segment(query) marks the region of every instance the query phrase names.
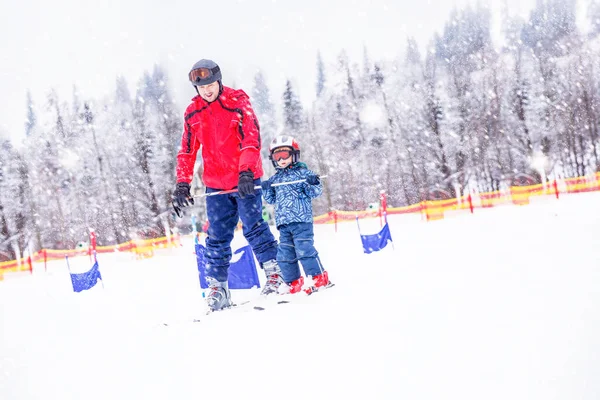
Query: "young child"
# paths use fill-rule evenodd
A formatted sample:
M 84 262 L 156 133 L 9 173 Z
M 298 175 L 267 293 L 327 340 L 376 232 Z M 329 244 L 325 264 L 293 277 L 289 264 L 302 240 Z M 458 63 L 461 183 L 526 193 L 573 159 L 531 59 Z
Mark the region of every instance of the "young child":
M 314 245 L 313 221 L 312 212 L 312 199 L 322 194 L 322 185 L 318 175 L 308 169 L 306 164 L 299 162 L 300 148 L 295 139 L 290 136 L 277 136 L 269 146 L 270 158 L 277 171 L 272 177 L 262 183 L 263 195 L 267 203 L 275 205 L 275 214 L 276 226 L 280 233 L 277 255 L 277 261 L 281 269 L 283 279 L 289 288 L 289 293 L 296 293 L 302 290 L 305 278 L 301 275 L 298 262 L 301 262 L 305 275 L 312 277 L 313 284 L 305 290 L 309 294 L 316 289 L 331 285 L 328 278 L 328 273 L 324 270 Z M 273 185 L 280 183 L 298 181 L 302 181 L 285 185 Z

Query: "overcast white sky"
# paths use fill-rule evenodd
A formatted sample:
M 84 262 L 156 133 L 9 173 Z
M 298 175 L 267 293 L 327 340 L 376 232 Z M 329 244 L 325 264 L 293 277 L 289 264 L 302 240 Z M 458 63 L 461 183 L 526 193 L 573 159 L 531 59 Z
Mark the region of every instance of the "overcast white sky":
M 436 31 L 441 30 L 452 8 L 475 0 L 266 0 L 99 0 L 92 2 L 85 0 L 0 0 L 0 131 L 15 136 L 22 135 L 24 130 L 26 89 L 30 89 L 36 106 L 42 106 L 50 88 L 56 88 L 62 100 L 70 103 L 74 83 L 84 95 L 93 98 L 114 92 L 116 75 L 125 75 L 132 91 L 137 80 L 157 62 L 166 68 L 182 112 L 195 91 L 188 83 L 186 74 L 196 60 L 209 57 L 221 65 L 225 84 L 243 88 L 250 94 L 254 75 L 259 68 L 265 71 L 274 101 L 279 101 L 286 78 L 293 78 L 303 102 L 308 103 L 314 98 L 316 54 L 320 49 L 326 63 L 332 62 L 344 48 L 355 62 L 361 62 L 365 45 L 372 59 L 392 59 L 402 52 L 408 35 L 415 36 L 421 45 L 425 45 Z M 512 13 L 527 14 L 535 0 L 505 0 Z M 494 10 L 499 10 L 503 0 L 488 0 Z

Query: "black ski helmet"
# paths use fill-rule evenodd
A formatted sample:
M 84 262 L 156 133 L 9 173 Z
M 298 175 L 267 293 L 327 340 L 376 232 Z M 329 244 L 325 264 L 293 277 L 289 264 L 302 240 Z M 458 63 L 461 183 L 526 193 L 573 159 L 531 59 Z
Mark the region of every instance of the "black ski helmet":
M 218 80 L 221 86 L 222 75 L 219 66 L 214 61 L 206 59 L 202 59 L 194 64 L 188 75 L 190 82 L 195 86 L 202 86 L 210 84 Z

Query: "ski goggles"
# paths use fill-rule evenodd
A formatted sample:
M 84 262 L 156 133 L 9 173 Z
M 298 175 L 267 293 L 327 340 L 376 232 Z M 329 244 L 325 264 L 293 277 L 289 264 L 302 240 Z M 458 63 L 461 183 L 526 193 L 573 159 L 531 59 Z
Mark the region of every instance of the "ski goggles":
M 272 158 L 274 161 L 278 161 L 289 158 L 292 154 L 292 152 L 288 150 L 282 150 L 274 153 L 273 152 Z
M 213 68 L 203 68 L 205 67 L 195 69 L 189 72 L 189 80 L 193 83 L 200 83 L 205 80 L 211 77 L 220 72 L 220 68 L 217 66 Z

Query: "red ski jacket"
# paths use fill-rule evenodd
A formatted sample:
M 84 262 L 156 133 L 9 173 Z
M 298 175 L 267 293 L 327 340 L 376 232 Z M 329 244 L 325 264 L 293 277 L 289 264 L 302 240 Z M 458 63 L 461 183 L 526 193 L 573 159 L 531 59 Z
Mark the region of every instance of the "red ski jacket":
M 202 177 L 205 186 L 215 189 L 229 190 L 237 186 L 240 171 L 252 171 L 255 179 L 262 177 L 263 173 L 260 151 L 261 147 L 260 128 L 246 93 L 242 90 L 235 90 L 224 86 L 222 92 L 216 100 L 211 103 L 206 102 L 200 95 L 193 98 L 184 115 L 184 130 L 180 148 L 177 158 L 177 182 L 184 182 L 191 183 L 193 175 L 194 165 L 199 148 L 202 147 L 202 155 L 204 171 Z

